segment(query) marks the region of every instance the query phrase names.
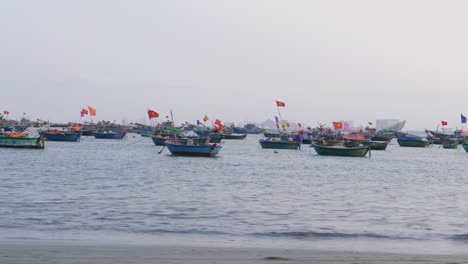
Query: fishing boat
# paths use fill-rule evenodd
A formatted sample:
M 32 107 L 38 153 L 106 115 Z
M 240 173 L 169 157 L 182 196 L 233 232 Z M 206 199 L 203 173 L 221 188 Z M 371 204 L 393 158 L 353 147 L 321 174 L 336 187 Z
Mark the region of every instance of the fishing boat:
M 0 136 L 0 147 L 19 148 L 29 148 L 40 149 L 44 149 L 45 145 L 44 142 L 44 138 L 41 137 L 33 138 L 21 136 L 2 135 L 4 136 Z
M 151 138 L 154 144 L 158 146 L 165 146 L 166 144 L 166 140 L 170 140 L 172 138 L 168 136 L 156 135 L 152 135 Z
M 398 136 L 398 141 L 397 139 L 398 144 L 402 147 L 427 147 L 433 143 L 429 142 L 431 141 L 423 140 L 423 137 L 408 134 L 404 133 L 400 133 Z
M 453 139 L 451 140 L 445 140 L 441 142 L 442 147 L 445 149 L 457 149 L 459 144 L 458 140 L 457 139 Z
M 241 134 L 232 133 L 228 134 L 224 134 L 223 136 L 223 139 L 232 140 L 242 140 L 246 138 L 247 136 L 247 134 Z
M 367 141 L 369 142 L 365 142 L 364 145 L 368 145 L 371 150 L 386 150 L 387 147 L 390 141 Z
M 297 141 L 289 140 L 281 140 L 277 138 L 273 138 L 271 139 L 260 139 L 259 142 L 262 148 L 267 149 L 300 149 L 301 143 Z
M 48 131 L 41 132 L 39 133 L 41 137 L 42 137 L 49 141 L 61 141 L 76 142 L 80 141 L 81 135 L 79 132 L 62 131 L 54 130 L 46 130 Z
M 463 147 L 466 152 L 468 152 L 468 143 L 466 143 L 462 144 Z
M 318 155 L 333 156 L 357 157 L 364 157 L 369 151 L 369 146 L 345 147 L 347 146 L 341 145 L 335 145 L 331 146 L 316 144 L 314 144 L 310 145 L 314 148 Z
M 223 147 L 216 143 L 197 144 L 196 141 L 188 140 L 184 142 L 171 140 L 167 140 L 165 143 L 170 152 L 174 155 L 185 156 L 209 157 L 216 157 L 221 149 Z
M 95 138 L 98 139 L 117 139 L 121 140 L 122 139 L 126 136 L 126 132 L 123 131 L 119 132 L 108 131 L 105 131 L 101 132 L 93 132 Z

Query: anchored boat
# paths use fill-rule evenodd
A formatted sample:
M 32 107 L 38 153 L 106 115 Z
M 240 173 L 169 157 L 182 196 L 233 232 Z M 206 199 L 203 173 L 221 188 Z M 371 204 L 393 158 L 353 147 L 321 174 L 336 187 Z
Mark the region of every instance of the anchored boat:
M 8 136 L 0 136 L 0 147 L 19 148 L 29 148 L 40 149 L 44 149 L 45 146 L 44 142 L 44 138 L 40 137 L 36 138 L 32 138 L 20 136 L 14 136 L 16 137 Z
M 170 152 L 174 155 L 187 156 L 209 157 L 213 157 L 217 156 L 222 147 L 216 143 L 211 143 L 199 144 L 195 141 L 189 140 L 182 142 L 171 140 L 167 140 L 165 143 Z
M 300 149 L 301 143 L 296 141 L 282 140 L 274 140 L 277 138 L 274 138 L 270 140 L 268 139 L 260 139 L 259 141 L 262 148 L 267 149 Z
M 93 132 L 95 138 L 98 139 L 117 139 L 121 140 L 122 139 L 126 136 L 126 132 L 118 132 L 107 131 L 103 132 Z
M 315 144 L 311 144 L 314 148 L 318 155 L 335 156 L 356 157 L 364 157 L 369 151 L 369 147 L 367 146 L 347 147 L 343 145 L 338 145 L 328 146 Z

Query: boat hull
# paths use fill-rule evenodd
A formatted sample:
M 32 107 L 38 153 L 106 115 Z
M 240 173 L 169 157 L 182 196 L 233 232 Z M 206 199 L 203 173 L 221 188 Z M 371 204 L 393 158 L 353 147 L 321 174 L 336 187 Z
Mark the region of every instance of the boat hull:
M 223 136 L 223 139 L 232 140 L 242 140 L 246 138 L 247 136 L 247 134 L 227 134 Z
M 262 148 L 267 149 L 300 149 L 300 143 L 293 141 L 292 142 L 288 141 L 275 141 L 261 140 L 259 141 Z
M 80 141 L 81 135 L 82 134 L 74 133 L 40 133 L 41 137 L 44 137 L 46 140 L 51 141 L 59 141 L 76 142 Z
M 44 149 L 45 145 L 44 142 L 44 138 L 41 137 L 37 138 L 22 138 L 18 137 L 14 138 L 8 137 L 0 137 L 0 147 L 15 148 L 27 148 L 40 149 Z
M 123 139 L 126 135 L 126 133 L 93 133 L 95 138 L 98 139 L 116 139 L 120 140 Z
M 398 139 L 398 144 L 402 147 L 427 147 L 432 143 L 428 141 L 416 140 L 406 140 Z
M 154 144 L 158 146 L 165 146 L 166 144 L 166 140 L 170 139 L 166 137 L 151 136 L 151 138 Z
M 314 144 L 311 144 L 314 148 L 318 155 L 331 156 L 355 157 L 365 157 L 369 150 L 369 147 L 366 146 L 362 147 L 355 147 L 333 146 L 322 146 Z
M 389 141 L 370 141 L 368 144 L 371 150 L 386 150 L 387 147 L 389 143 Z
M 459 144 L 458 145 L 458 141 L 456 142 L 444 142 L 442 143 L 442 147 L 445 149 L 457 149 Z
M 174 143 L 170 143 L 166 142 L 166 145 L 170 152 L 174 155 L 182 156 L 205 157 L 216 157 L 221 149 L 222 147 L 216 144 L 194 145 L 187 145 Z
M 468 152 L 468 144 L 462 144 L 463 147 L 466 152 Z

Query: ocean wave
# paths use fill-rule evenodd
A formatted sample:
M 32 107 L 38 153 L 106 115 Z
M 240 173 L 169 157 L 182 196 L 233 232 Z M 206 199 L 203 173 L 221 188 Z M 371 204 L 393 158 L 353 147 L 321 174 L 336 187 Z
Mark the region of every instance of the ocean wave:
M 460 234 L 456 235 L 452 235 L 450 238 L 451 240 L 460 241 L 458 242 L 468 243 L 468 234 Z
M 304 231 L 298 231 L 294 232 L 274 232 L 260 233 L 256 233 L 250 234 L 254 236 L 269 237 L 287 238 L 302 239 L 339 239 L 337 238 L 346 239 L 366 238 L 381 239 L 393 239 L 397 240 L 408 239 L 417 239 L 415 238 L 405 237 L 393 236 L 371 233 L 350 233 L 328 232 Z

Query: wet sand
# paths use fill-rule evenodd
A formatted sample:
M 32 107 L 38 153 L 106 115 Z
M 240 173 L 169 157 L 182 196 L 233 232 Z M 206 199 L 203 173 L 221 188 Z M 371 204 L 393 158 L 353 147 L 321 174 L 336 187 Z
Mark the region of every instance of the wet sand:
M 441 263 L 445 264 L 468 263 L 468 255 L 462 256 L 419 254 L 403 254 L 368 252 L 330 251 L 299 249 L 276 249 L 254 248 L 233 248 L 174 246 L 147 246 L 125 245 L 22 245 L 0 244 L 0 264 L 35 264 L 42 263 L 52 264 L 56 263 L 65 264 L 91 263 L 96 264 L 109 264 L 132 263 L 137 264 L 156 263 L 173 264 L 180 263 L 203 264 L 213 263 L 220 264 L 232 264 L 236 263 L 247 264 L 286 263 L 336 263 L 345 264 L 374 263 L 398 263 L 402 264 L 409 263 Z

